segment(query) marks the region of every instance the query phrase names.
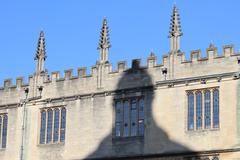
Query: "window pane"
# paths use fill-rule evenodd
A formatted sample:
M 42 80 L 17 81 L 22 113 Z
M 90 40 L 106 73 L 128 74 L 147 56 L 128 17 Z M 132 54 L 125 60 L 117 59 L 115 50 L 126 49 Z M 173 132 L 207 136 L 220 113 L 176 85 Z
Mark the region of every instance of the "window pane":
M 57 142 L 58 141 L 59 133 L 59 109 L 55 109 L 54 112 L 55 110 L 54 121 L 54 135 L 53 142 Z
M 141 99 L 139 101 L 139 119 L 144 119 L 144 101 L 145 100 Z
M 53 116 L 53 112 L 50 108 L 47 112 L 48 116 L 47 125 L 47 143 L 51 142 L 52 140 L 52 126 Z
M 115 108 L 116 112 L 116 116 L 115 125 L 116 123 L 115 128 L 116 129 L 115 132 L 116 136 L 121 136 L 121 127 L 123 119 L 123 109 L 122 105 L 120 101 L 119 101 L 115 103 L 116 107 Z
M 123 109 L 120 101 L 119 101 L 117 102 L 116 103 L 116 122 L 122 122 L 122 121 L 123 115 L 122 117 L 123 111 L 122 112 Z
M 196 127 L 197 129 L 201 129 L 202 127 L 202 93 L 201 92 L 197 92 L 196 95 Z
M 119 122 L 117 123 L 116 124 L 115 129 L 116 127 L 115 135 L 118 137 L 122 136 L 121 135 L 121 123 Z
M 205 127 L 206 128 L 210 128 L 211 126 L 211 93 L 208 89 L 206 92 L 205 90 L 204 97 L 204 106 L 205 106 L 204 111 L 205 125 L 204 123 Z
M 138 132 L 139 136 L 143 136 L 144 134 L 144 120 L 138 120 L 139 128 Z
M 219 90 L 217 89 L 216 88 L 213 92 L 213 127 L 215 128 L 219 128 Z
M 66 121 L 66 110 L 67 109 L 63 108 L 61 110 L 61 121 L 60 136 L 60 142 L 66 141 L 65 140 L 65 135 Z
M 2 139 L 2 148 L 6 148 L 7 136 L 7 129 L 8 121 L 8 117 L 9 116 L 5 115 L 3 117 L 3 124 Z
M 125 137 L 129 136 L 129 103 L 130 102 L 126 101 L 124 103 L 124 121 L 123 136 Z
M 44 144 L 45 142 L 45 136 L 46 122 L 46 113 L 47 112 L 43 111 L 41 113 L 41 120 L 40 135 L 40 144 Z
M 131 103 L 131 136 L 136 136 L 137 134 L 137 101 L 136 100 L 132 100 Z
M 194 128 L 194 95 L 191 91 L 189 94 L 188 92 L 188 130 L 193 130 Z

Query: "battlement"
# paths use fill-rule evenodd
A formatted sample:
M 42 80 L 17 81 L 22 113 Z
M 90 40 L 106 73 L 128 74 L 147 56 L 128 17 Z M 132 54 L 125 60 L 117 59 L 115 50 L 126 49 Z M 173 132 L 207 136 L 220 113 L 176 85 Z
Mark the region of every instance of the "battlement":
M 91 71 L 90 74 L 87 74 L 87 67 L 81 67 L 76 70 L 77 75 L 73 75 L 73 69 L 68 69 L 64 71 L 64 75 L 65 76 L 61 77 L 60 71 L 55 71 L 46 77 L 46 72 L 40 76 L 45 76 L 44 83 L 52 83 L 62 81 L 67 81 L 77 79 L 82 80 L 80 79 L 88 78 L 89 81 L 93 80 L 99 75 L 99 70 L 103 70 L 102 74 L 108 74 L 112 75 L 113 74 L 117 74 L 125 71 L 129 69 L 137 69 L 141 68 L 145 69 L 164 68 L 169 68 L 170 58 L 173 54 L 176 55 L 175 58 L 174 64 L 176 68 L 183 66 L 185 67 L 185 69 L 196 66 L 201 70 L 201 65 L 209 64 L 207 65 L 211 67 L 211 64 L 222 63 L 228 63 L 228 61 L 235 61 L 235 64 L 231 65 L 237 65 L 240 57 L 240 53 L 234 53 L 234 45 L 224 45 L 222 53 L 220 55 L 217 51 L 217 48 L 211 44 L 206 50 L 206 57 L 202 57 L 200 49 L 191 51 L 190 54 L 190 58 L 188 61 L 185 57 L 185 55 L 183 52 L 171 53 L 162 56 L 162 63 L 158 64 L 157 61 L 157 57 L 152 51 L 147 58 L 146 66 L 141 64 L 141 59 L 133 59 L 131 63 L 131 67 L 128 68 L 127 61 L 121 61 L 117 62 L 117 66 L 116 70 L 112 70 L 112 64 L 108 63 L 97 63 L 91 67 Z M 24 83 L 24 77 L 20 77 L 16 78 L 16 83 L 14 84 L 12 83 L 12 79 L 8 79 L 4 80 L 4 85 L 0 89 L 1 90 L 5 91 L 9 89 L 20 88 L 24 87 L 29 86 L 33 79 L 34 75 L 28 76 L 28 82 Z

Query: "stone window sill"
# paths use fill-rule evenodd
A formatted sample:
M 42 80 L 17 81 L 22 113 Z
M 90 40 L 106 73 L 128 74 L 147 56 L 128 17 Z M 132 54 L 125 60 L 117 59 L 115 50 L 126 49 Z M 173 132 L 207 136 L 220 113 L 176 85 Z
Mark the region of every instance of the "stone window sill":
M 53 143 L 39 144 L 36 146 L 40 147 L 44 147 L 57 146 L 64 146 L 65 142 L 55 142 L 57 143 Z

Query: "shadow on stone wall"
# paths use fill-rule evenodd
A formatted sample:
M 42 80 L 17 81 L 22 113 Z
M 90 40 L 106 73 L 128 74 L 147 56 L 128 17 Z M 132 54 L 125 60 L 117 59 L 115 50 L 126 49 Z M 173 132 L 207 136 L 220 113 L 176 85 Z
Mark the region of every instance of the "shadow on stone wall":
M 198 158 L 197 154 L 191 151 L 191 149 L 169 139 L 168 135 L 163 129 L 159 128 L 154 120 L 153 116 L 152 107 L 152 103 L 154 98 L 154 94 L 152 80 L 150 76 L 146 70 L 133 65 L 132 69 L 130 69 L 124 72 L 122 77 L 118 83 L 118 87 L 117 89 L 120 94 L 115 94 L 114 99 L 118 99 L 121 94 L 124 93 L 125 97 L 128 97 L 128 91 L 131 92 L 132 87 L 134 91 L 140 91 L 144 97 L 145 105 L 145 128 L 144 137 L 135 137 L 115 138 L 115 128 L 112 129 L 112 133 L 105 137 L 99 145 L 97 149 L 90 154 L 86 159 L 147 159 L 156 158 L 160 160 L 167 159 L 171 160 L 175 159 L 179 160 L 184 159 L 192 159 L 192 157 Z M 140 87 L 144 87 L 144 89 L 140 89 Z M 185 155 L 191 155 L 189 157 Z M 186 158 L 180 158 L 184 156 Z M 176 127 L 176 132 L 178 132 L 177 129 Z

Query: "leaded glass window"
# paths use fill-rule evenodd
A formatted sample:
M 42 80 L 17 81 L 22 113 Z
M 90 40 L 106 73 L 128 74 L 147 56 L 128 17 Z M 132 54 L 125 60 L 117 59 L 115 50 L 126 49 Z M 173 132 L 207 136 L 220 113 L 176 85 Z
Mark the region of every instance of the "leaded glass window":
M 44 111 L 41 111 L 41 120 L 40 135 L 40 144 L 44 144 L 45 143 L 45 139 L 46 125 L 46 111 L 42 110 Z
M 129 135 L 129 117 L 130 119 L 129 114 L 129 102 L 128 101 L 124 101 L 123 105 L 124 107 L 124 113 L 123 111 L 124 115 L 124 122 L 123 135 L 124 137 L 128 137 Z
M 0 114 L 0 148 L 6 148 L 7 142 L 7 134 L 8 122 L 8 118 L 7 114 Z
M 219 91 L 218 89 L 214 89 L 213 94 L 213 128 L 218 128 L 219 126 Z
M 53 113 L 52 109 L 48 109 L 47 114 L 48 115 L 47 122 L 47 143 L 48 143 L 52 141 L 52 125 L 53 117 Z
M 130 99 L 117 100 L 115 103 L 115 136 L 118 137 L 126 137 L 143 136 L 144 134 L 144 102 L 143 98 L 128 98 Z
M 115 130 L 115 135 L 118 137 L 122 136 L 121 135 L 121 128 L 123 121 L 123 117 L 122 112 L 123 114 L 122 109 L 123 111 L 122 107 L 123 107 L 120 101 L 117 101 L 115 105 L 116 105 L 116 115 Z
M 60 136 L 60 142 L 64 142 L 65 141 L 65 137 L 66 123 L 66 110 L 67 109 L 63 108 L 61 110 L 61 121 Z
M 197 93 L 196 91 L 196 129 L 201 129 L 202 127 L 202 94 L 199 90 Z
M 194 128 L 194 96 L 193 92 L 189 92 L 188 95 L 188 130 L 193 130 Z
M 204 93 L 204 108 L 205 106 L 204 111 L 204 121 L 205 129 L 210 128 L 211 126 L 211 94 L 210 90 L 206 90 Z
M 215 87 L 214 88 L 202 89 L 187 91 L 188 112 L 187 119 L 188 117 L 187 126 L 188 130 L 198 130 L 215 128 L 219 128 L 219 89 Z
M 55 143 L 64 142 L 65 140 L 65 136 L 66 118 L 66 109 L 63 107 L 53 107 L 55 108 L 50 108 L 42 109 L 41 112 L 40 117 L 41 115 L 40 121 L 41 119 L 40 126 L 40 144 L 51 143 Z
M 55 109 L 54 110 L 54 131 L 53 142 L 57 142 L 58 141 L 59 131 L 59 109 L 57 108 Z

